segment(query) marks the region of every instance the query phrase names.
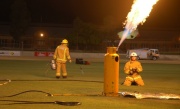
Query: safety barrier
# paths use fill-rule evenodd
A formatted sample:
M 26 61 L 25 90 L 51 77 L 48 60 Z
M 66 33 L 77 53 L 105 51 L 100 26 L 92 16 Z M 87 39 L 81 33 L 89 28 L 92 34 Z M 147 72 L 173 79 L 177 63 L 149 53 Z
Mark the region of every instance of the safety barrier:
M 47 52 L 31 51 L 13 51 L 14 54 L 12 55 L 12 52 L 8 51 L 9 53 L 9 55 L 6 50 L 7 55 L 6 53 L 6 55 L 1 55 L 3 54 L 1 49 L 0 51 L 0 56 L 9 56 L 13 57 L 13 56 L 17 56 L 16 53 L 18 53 L 18 56 L 29 57 L 49 57 L 53 56 L 53 52 Z M 96 61 L 96 60 L 99 61 L 97 60 L 103 61 L 104 59 L 104 53 L 81 53 L 71 52 L 70 54 L 72 58 L 76 59 L 77 58 L 89 59 Z M 180 55 L 160 55 L 160 60 L 180 60 Z M 121 59 L 127 59 L 126 56 L 126 54 L 119 54 Z

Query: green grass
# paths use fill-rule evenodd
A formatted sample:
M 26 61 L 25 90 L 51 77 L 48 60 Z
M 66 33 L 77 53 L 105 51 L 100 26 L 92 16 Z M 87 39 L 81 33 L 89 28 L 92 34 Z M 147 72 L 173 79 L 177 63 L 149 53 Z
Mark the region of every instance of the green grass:
M 0 86 L 0 100 L 17 100 L 40 101 L 78 101 L 83 103 L 79 106 L 65 106 L 53 104 L 25 104 L 7 105 L 3 105 L 11 102 L 0 101 L 0 108 L 3 109 L 57 109 L 61 108 L 66 109 L 124 109 L 180 109 L 180 100 L 170 100 L 148 99 L 143 99 L 139 100 L 134 98 L 116 97 L 94 96 L 55 96 L 53 97 L 45 96 L 45 94 L 36 92 L 22 94 L 17 96 L 6 98 L 2 98 L 2 96 L 12 95 L 21 92 L 28 90 L 39 90 L 47 92 L 54 94 L 93 94 L 97 95 L 103 93 L 103 71 L 104 67 L 102 62 L 91 63 L 91 65 L 82 65 L 84 73 L 83 75 L 80 69 L 80 65 L 74 64 L 76 63 L 67 64 L 68 74 L 68 79 L 62 79 L 57 80 L 55 77 L 55 71 L 50 69 L 48 72 L 44 72 L 49 68 L 48 61 L 42 60 L 35 61 L 19 60 L 0 60 L 0 79 L 10 79 L 13 81 L 8 84 Z M 167 93 L 180 94 L 180 78 L 180 68 L 179 64 L 167 63 L 155 63 L 143 61 L 142 65 L 144 70 L 141 74 L 145 83 L 144 87 L 133 86 L 127 87 L 128 86 L 119 85 L 119 91 L 136 91 L 144 93 Z M 121 61 L 120 66 L 120 84 L 123 82 L 126 75 L 123 72 L 123 68 L 126 61 Z M 0 81 L 1 83 L 4 81 Z

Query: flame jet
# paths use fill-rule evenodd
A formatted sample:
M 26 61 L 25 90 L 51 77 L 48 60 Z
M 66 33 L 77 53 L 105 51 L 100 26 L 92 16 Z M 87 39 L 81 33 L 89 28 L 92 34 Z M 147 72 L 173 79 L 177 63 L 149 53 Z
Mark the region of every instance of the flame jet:
M 118 52 L 118 49 L 123 42 L 127 37 L 130 34 L 134 31 L 135 31 L 137 27 L 140 23 L 143 24 L 146 20 L 146 19 L 149 15 L 153 7 L 158 1 L 159 0 L 134 0 L 134 2 L 131 8 L 131 11 L 129 12 L 127 16 L 127 20 L 124 23 L 125 27 L 125 31 L 124 29 L 122 36 L 118 36 L 122 38 L 121 39 L 118 45 L 117 50 Z

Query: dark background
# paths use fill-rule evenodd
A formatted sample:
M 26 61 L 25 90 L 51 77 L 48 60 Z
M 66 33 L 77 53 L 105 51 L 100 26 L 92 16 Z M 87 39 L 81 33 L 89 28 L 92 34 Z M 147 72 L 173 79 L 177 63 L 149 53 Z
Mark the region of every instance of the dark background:
M 31 16 L 31 22 L 34 23 L 42 22 L 43 23 L 51 23 L 68 24 L 72 24 L 74 19 L 78 17 L 85 22 L 87 22 L 97 24 L 102 24 L 104 19 L 105 18 L 109 16 L 113 17 L 113 18 L 117 23 L 122 24 L 126 19 L 126 17 L 131 8 L 132 4 L 133 4 L 133 0 L 26 0 L 27 6 Z M 154 7 L 152 11 L 143 26 L 145 29 L 146 27 L 153 28 L 180 28 L 180 0 L 159 0 L 159 1 Z M 0 22 L 10 22 L 11 5 L 14 0 L 0 0 Z

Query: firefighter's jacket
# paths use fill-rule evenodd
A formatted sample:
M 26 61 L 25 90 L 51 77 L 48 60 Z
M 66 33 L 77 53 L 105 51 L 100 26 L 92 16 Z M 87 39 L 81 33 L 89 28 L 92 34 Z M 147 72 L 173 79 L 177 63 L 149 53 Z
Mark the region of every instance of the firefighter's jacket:
M 127 75 L 129 77 L 134 79 L 139 77 L 140 76 L 139 73 L 142 72 L 143 69 L 140 62 L 136 61 L 130 61 L 132 60 L 129 61 L 125 64 L 124 71 Z M 136 72 L 130 73 L 134 67 L 135 68 L 138 70 L 134 71 Z
M 57 46 L 57 49 L 56 47 L 53 57 L 58 63 L 58 61 L 64 63 L 68 60 L 66 59 L 70 60 L 71 58 L 69 53 L 69 49 L 66 45 L 60 44 L 62 45 Z

